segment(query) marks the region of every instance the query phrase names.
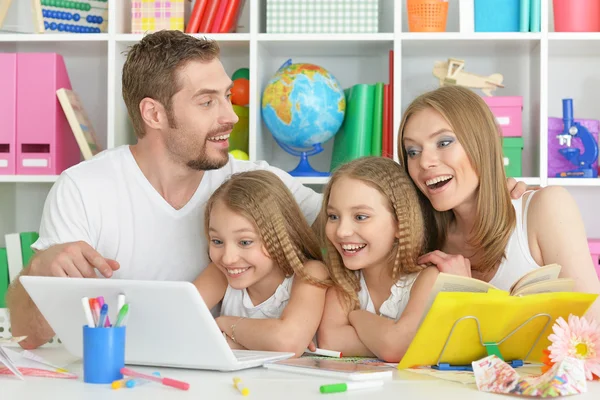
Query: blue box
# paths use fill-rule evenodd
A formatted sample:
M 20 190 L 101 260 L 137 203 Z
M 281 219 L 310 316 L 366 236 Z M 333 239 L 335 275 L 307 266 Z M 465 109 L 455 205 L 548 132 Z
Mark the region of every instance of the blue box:
M 520 16 L 521 0 L 474 0 L 474 27 L 475 32 L 520 32 Z
M 83 326 L 83 361 L 84 383 L 108 384 L 123 378 L 121 370 L 125 365 L 125 350 L 126 326 L 116 327 L 88 328 L 88 326 Z

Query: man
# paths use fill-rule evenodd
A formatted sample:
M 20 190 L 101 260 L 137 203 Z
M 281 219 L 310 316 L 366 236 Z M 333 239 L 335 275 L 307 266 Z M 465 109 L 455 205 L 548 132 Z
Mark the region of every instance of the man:
M 232 84 L 219 59 L 219 48 L 216 42 L 194 38 L 178 31 L 161 31 L 146 36 L 130 50 L 123 68 L 122 86 L 124 100 L 137 137 L 137 143 L 108 150 L 63 172 L 52 188 L 45 203 L 40 230 L 40 238 L 32 246 L 37 252 L 21 275 L 72 277 L 159 280 L 194 280 L 209 263 L 203 228 L 204 205 L 214 190 L 232 173 L 252 169 L 267 169 L 277 174 L 291 190 L 309 223 L 314 223 L 321 206 L 321 195 L 302 185 L 288 174 L 261 161 L 251 162 L 237 160 L 228 155 L 228 138 L 237 119 L 230 102 Z M 31 350 L 45 343 L 55 334 L 19 282 L 15 280 L 7 295 L 13 336 L 27 335 L 21 346 Z M 514 190 L 517 196 L 521 195 L 525 186 L 521 183 Z
M 146 36 L 130 50 L 123 68 L 123 96 L 138 140 L 136 144 L 108 150 L 63 172 L 51 190 L 44 206 L 39 239 L 32 247 L 37 251 L 29 267 L 23 270 L 22 275 L 96 277 L 96 270 L 106 278 L 193 281 L 209 263 L 203 228 L 203 206 L 216 188 L 232 173 L 252 169 L 267 169 L 278 174 L 291 190 L 309 222 L 313 224 L 321 204 L 321 195 L 297 182 L 286 173 L 265 163 L 234 160 L 228 153 L 228 137 L 238 119 L 230 102 L 232 82 L 219 60 L 219 47 L 215 42 L 197 39 L 177 31 L 163 31 Z M 13 335 L 29 337 L 21 343 L 25 348 L 35 348 L 47 342 L 54 334 L 19 282 L 15 281 L 8 296 Z

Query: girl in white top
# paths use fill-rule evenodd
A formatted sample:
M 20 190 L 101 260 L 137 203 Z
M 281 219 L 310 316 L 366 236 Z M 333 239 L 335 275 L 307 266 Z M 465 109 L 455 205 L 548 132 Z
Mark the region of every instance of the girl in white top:
M 209 255 L 212 262 L 194 282 L 208 306 L 213 307 L 222 301 L 220 316 L 215 319 L 232 348 L 243 349 L 293 352 L 300 356 L 307 347 L 314 351 L 313 339 L 322 316 L 327 288 L 331 283 L 322 260 L 321 250 L 316 235 L 311 229 L 290 192 L 278 176 L 268 171 L 249 171 L 235 174 L 218 188 L 209 199 L 205 209 L 205 230 L 209 243 Z
M 326 218 L 322 234 L 327 250 L 326 262 L 335 286 L 328 289 L 325 309 L 318 333 L 319 347 L 339 351 L 345 356 L 375 356 L 390 362 L 399 362 L 413 337 L 423 313 L 428 295 L 438 273 L 436 267 L 426 268 L 417 264 L 417 258 L 423 254 L 425 246 L 424 222 L 416 189 L 399 164 L 390 159 L 381 157 L 365 157 L 347 163 L 334 172 L 324 192 L 321 222 Z
M 561 265 L 561 277 L 575 279 L 575 291 L 600 294 L 600 284 L 594 269 L 587 243 L 586 233 L 577 205 L 567 190 L 561 187 L 548 187 L 537 190 L 534 195 L 527 193 L 520 200 L 511 202 L 506 182 L 501 143 L 501 134 L 493 114 L 481 97 L 469 89 L 457 86 L 448 86 L 426 93 L 414 100 L 405 111 L 400 126 L 398 146 L 401 162 L 424 197 L 425 211 L 434 218 L 432 248 L 439 249 L 422 257 L 418 262 L 435 264 L 440 271 L 465 275 L 489 282 L 506 291 L 521 276 L 533 268 L 554 263 Z M 600 302 L 598 299 L 587 313 L 593 317 L 600 318 Z

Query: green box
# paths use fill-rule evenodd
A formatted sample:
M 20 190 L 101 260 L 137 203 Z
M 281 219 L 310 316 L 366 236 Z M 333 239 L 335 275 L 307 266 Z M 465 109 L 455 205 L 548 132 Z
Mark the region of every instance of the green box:
M 522 137 L 503 137 L 502 142 L 505 172 L 507 177 L 522 177 L 522 153 L 524 145 L 524 141 Z

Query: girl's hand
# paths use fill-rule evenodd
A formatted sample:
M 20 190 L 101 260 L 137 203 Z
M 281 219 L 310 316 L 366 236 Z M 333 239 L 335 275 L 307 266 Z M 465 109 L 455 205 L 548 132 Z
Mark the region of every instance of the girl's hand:
M 471 277 L 471 265 L 469 259 L 461 255 L 450 255 L 438 250 L 436 250 L 420 257 L 417 261 L 420 264 L 428 264 L 436 266 L 440 272 L 456 275 Z

